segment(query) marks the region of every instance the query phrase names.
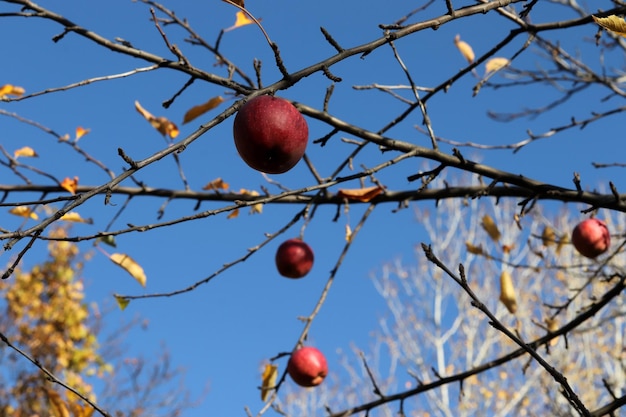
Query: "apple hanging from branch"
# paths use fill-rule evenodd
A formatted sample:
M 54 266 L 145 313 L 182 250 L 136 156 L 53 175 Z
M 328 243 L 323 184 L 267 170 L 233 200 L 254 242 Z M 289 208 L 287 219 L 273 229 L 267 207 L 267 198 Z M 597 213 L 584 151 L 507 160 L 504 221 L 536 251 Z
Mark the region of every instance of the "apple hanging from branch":
M 305 346 L 293 352 L 288 362 L 287 371 L 294 382 L 299 385 L 305 387 L 313 387 L 321 384 L 328 373 L 328 368 L 327 361 L 323 353 L 315 347 Z
M 270 174 L 278 174 L 286 172 L 295 166 L 304 154 L 308 141 L 308 126 L 306 121 L 299 111 L 287 100 L 275 96 L 263 95 L 253 98 L 243 105 L 236 115 L 233 126 L 234 141 L 239 154 L 244 161 L 255 170 Z
M 596 218 L 591 218 L 582 221 L 575 227 L 572 233 L 572 242 L 577 251 L 582 255 L 589 258 L 594 258 L 607 251 L 610 245 L 610 234 L 607 226 L 605 222 Z
M 310 246 L 299 238 L 294 238 L 285 241 L 278 247 L 275 257 L 275 262 L 279 273 L 284 277 L 296 279 L 304 277 L 312 268 L 314 260 L 314 253 Z

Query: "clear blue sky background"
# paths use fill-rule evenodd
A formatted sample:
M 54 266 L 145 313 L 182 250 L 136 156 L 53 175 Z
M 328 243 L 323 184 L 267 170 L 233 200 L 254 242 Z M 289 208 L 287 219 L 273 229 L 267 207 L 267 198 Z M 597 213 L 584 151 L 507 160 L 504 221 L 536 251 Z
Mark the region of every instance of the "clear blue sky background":
M 279 277 L 272 261 L 281 237 L 248 260 L 192 292 L 172 298 L 133 301 L 126 311 L 110 313 L 110 328 L 137 315 L 149 321 L 148 329 L 132 333 L 127 341 L 130 353 L 158 357 L 164 341 L 176 365 L 187 368 L 186 382 L 196 396 L 210 386 L 202 405 L 185 413 L 185 417 L 243 415 L 245 405 L 256 411 L 262 406 L 257 389 L 262 361 L 292 348 L 303 326 L 296 317 L 310 314 L 344 244 L 344 228 L 347 221 L 354 227 L 365 207 L 356 207 L 334 224 L 335 207 L 320 207 L 304 235 L 315 251 L 316 266 L 305 280 L 292 281 Z M 196 82 L 167 111 L 161 107 L 188 79 L 172 71 L 162 70 L 7 104 L 1 107 L 63 133 L 73 134 L 76 125 L 92 129 L 79 144 L 119 174 L 124 164 L 116 153 L 119 146 L 133 159 L 142 159 L 163 148 L 163 139 L 133 108 L 135 99 L 155 115 L 164 115 L 179 124 L 182 139 L 211 115 L 181 126 L 182 117 L 189 108 L 225 91 L 217 86 Z M 144 267 L 149 281 L 145 290 L 98 252 L 85 268 L 89 299 L 114 307 L 113 293 L 136 294 L 169 291 L 188 286 L 240 257 L 293 217 L 299 206 L 266 206 L 262 215 L 249 216 L 244 210 L 237 219 L 227 220 L 224 215 L 140 234 L 118 236 L 118 251 L 128 253 Z M 355 242 L 339 273 L 331 294 L 311 330 L 310 341 L 325 352 L 333 370 L 338 370 L 337 349 L 347 349 L 352 342 L 365 348 L 384 306 L 369 279 L 383 264 L 396 258 L 410 259 L 425 236 L 411 208 L 392 214 L 395 205 L 379 206 Z M 333 55 L 335 51 L 324 39 L 318 27 L 324 26 L 345 49 L 380 37 L 378 24 L 394 22 L 422 2 L 348 1 L 295 2 L 283 0 L 264 2 L 248 0 L 249 10 L 260 19 L 272 39 L 279 45 L 287 69 L 294 72 Z M 91 78 L 128 71 L 149 64 L 109 51 L 71 33 L 56 44 L 51 40 L 62 28 L 46 20 L 14 18 L 0 20 L 0 35 L 4 40 L 0 82 L 20 85 L 30 93 Z M 538 133 L 589 115 L 591 102 L 596 112 L 614 103 L 598 103 L 607 92 L 590 92 L 543 117 L 506 124 L 488 120 L 486 110 L 518 111 L 525 107 L 544 105 L 558 96 L 549 87 L 485 90 L 472 99 L 473 78 L 468 76 L 427 104 L 436 134 L 452 140 L 492 144 L 513 143 L 526 138 L 526 128 Z M 599 127 L 591 126 L 533 144 L 514 155 L 509 151 L 478 152 L 464 148 L 465 155 L 500 168 L 570 188 L 574 171 L 581 172 L 586 188 L 612 180 L 622 189 L 626 186 L 615 170 L 592 170 L 591 162 L 615 162 L 616 150 L 623 150 L 616 117 Z M 419 86 L 433 87 L 466 65 L 452 41 L 457 33 L 481 55 L 514 27 L 493 13 L 468 18 L 397 41 L 398 51 Z M 408 84 L 389 47 L 382 47 L 363 59 L 354 57 L 330 68 L 345 81 L 337 85 L 329 111 L 343 120 L 376 131 L 401 112 L 403 105 L 384 93 L 352 90 L 353 85 L 379 84 Z M 124 38 L 137 47 L 172 58 L 151 21 L 148 6 L 128 1 L 89 2 L 69 0 L 39 3 L 103 36 Z M 196 190 L 220 176 L 235 189 L 276 189 L 240 160 L 232 143 L 232 122 L 230 118 L 190 146 L 180 157 L 191 187 Z M 107 176 L 48 135 L 5 116 L 0 119 L 2 145 L 10 151 L 26 145 L 33 147 L 41 157 L 28 163 L 61 177 L 79 175 L 81 184 L 102 184 Z M 250 25 L 225 34 L 219 49 L 252 77 L 252 59 L 262 59 L 265 86 L 279 79 L 269 48 L 257 27 Z M 235 8 L 218 1 L 166 2 L 209 42 L 234 22 Z M 590 25 L 558 35 L 563 46 L 598 68 L 597 51 L 591 42 L 597 28 Z M 102 197 L 93 199 L 78 210 L 84 217 L 95 216 L 98 224 L 74 226 L 75 234 L 91 234 L 103 229 L 125 200 L 114 195 L 113 206 L 104 206 Z M 319 108 L 330 80 L 316 73 L 280 95 Z M 312 144 L 307 152 L 323 176 L 328 175 L 351 148 L 334 138 L 324 149 Z M 145 198 L 134 200 L 113 229 L 129 224 L 154 223 L 163 199 Z M 138 177 L 150 187 L 181 187 L 172 157 L 143 170 Z M 170 41 L 177 44 L 194 65 L 224 75 L 209 52 L 183 42 L 181 29 L 165 26 Z M 424 168 L 422 160 L 412 160 L 381 173 L 379 179 L 393 191 L 417 186 L 406 182 L 406 177 Z M 388 135 L 428 146 L 428 141 L 413 128 L 422 122 L 418 112 Z M 287 187 L 297 188 L 315 183 L 302 163 L 288 173 L 274 178 Z M 536 22 L 567 18 L 564 8 L 540 3 L 532 16 Z M 176 201 L 166 206 L 165 219 L 193 213 L 194 202 Z M 536 69 L 543 61 L 532 46 L 513 66 Z M 373 147 L 354 163 L 372 166 L 384 159 Z M 42 260 L 44 245 L 39 245 L 24 261 L 25 268 Z M 327 134 L 328 127 L 310 120 L 311 140 Z M 444 1 L 410 20 L 444 14 Z M 21 220 L 4 213 L 0 218 L 2 228 L 13 229 Z M 509 57 L 525 42 L 522 36 L 498 54 Z M 0 181 L 9 183 L 17 180 L 4 169 Z M 16 8 L 0 1 L 0 13 Z M 0 258 L 4 263 L 17 253 L 15 249 Z M 299 223 L 284 238 L 299 234 Z M 84 253 L 93 250 L 89 243 L 80 245 Z M 203 203 L 201 210 L 220 206 Z M 582 33 L 590 41 L 580 43 Z

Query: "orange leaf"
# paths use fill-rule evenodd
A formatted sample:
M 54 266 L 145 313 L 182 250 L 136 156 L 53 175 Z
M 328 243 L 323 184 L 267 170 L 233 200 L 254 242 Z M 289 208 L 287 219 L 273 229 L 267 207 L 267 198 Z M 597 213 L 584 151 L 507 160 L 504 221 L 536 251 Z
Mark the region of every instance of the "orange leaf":
M 23 157 L 38 157 L 38 154 L 30 147 L 26 146 L 21 148 L 14 151 L 14 158 Z
M 80 179 L 76 176 L 72 179 L 68 177 L 65 178 L 60 185 L 63 188 L 69 192 L 73 195 L 75 195 L 77 189 L 78 183 L 78 179 Z
M 383 188 L 379 186 L 370 187 L 358 189 L 340 189 L 337 194 L 341 197 L 356 201 L 365 202 L 369 202 L 378 195 L 383 192 Z
M 136 280 L 143 286 L 145 287 L 147 278 L 142 267 L 128 255 L 119 253 L 114 253 L 109 256 L 110 260 L 124 269 Z
M 474 61 L 475 55 L 470 45 L 460 39 L 460 35 L 457 34 L 454 39 L 454 42 L 456 46 L 459 50 L 463 56 L 470 64 Z
M 266 401 L 268 395 L 271 389 L 275 388 L 278 371 L 278 366 L 270 364 L 266 364 L 262 375 L 261 396 L 262 401 Z
M 11 95 L 20 97 L 21 96 L 25 93 L 25 91 L 22 87 L 14 86 L 10 84 L 6 84 L 0 87 L 0 98 L 5 98 L 5 96 L 7 96 Z
M 75 141 L 77 141 L 83 136 L 89 133 L 90 131 L 90 129 L 86 129 L 79 126 L 76 129 Z
M 227 219 L 229 219 L 236 218 L 239 214 L 239 208 L 235 209 L 228 214 Z
M 10 210 L 9 209 L 9 213 L 17 216 L 28 218 L 32 218 L 30 219 L 36 220 L 38 219 L 38 215 L 30 208 L 26 206 L 17 206 Z
M 177 137 L 179 133 L 178 127 L 175 124 L 164 117 L 156 117 L 142 107 L 138 101 L 135 101 L 135 107 L 138 112 L 157 130 L 163 135 L 166 136 L 166 135 L 173 139 Z
M 222 190 L 226 190 L 229 188 L 229 184 L 223 181 L 222 178 L 218 178 L 214 180 L 205 185 L 202 189 L 205 190 L 215 190 L 217 191 L 221 189 Z
M 224 29 L 224 33 L 238 28 L 246 25 L 255 23 L 247 14 L 242 11 L 238 11 L 236 14 L 236 21 L 234 25 L 228 28 Z M 260 19 L 256 19 L 260 21 L 262 20 Z
M 183 124 L 187 123 L 193 120 L 203 114 L 215 108 L 225 100 L 221 96 L 217 96 L 212 98 L 205 103 L 195 106 L 188 110 L 185 115 L 183 120 Z

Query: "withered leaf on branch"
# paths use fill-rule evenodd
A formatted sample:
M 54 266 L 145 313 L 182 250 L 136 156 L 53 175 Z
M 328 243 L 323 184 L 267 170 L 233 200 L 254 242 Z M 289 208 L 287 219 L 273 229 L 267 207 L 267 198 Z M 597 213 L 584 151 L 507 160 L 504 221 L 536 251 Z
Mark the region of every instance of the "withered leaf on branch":
M 82 137 L 90 132 L 90 129 L 88 128 L 84 128 L 80 126 L 76 128 L 75 133 L 75 141 L 77 141 Z
M 266 364 L 262 375 L 261 396 L 262 401 L 266 401 L 269 394 L 274 386 L 275 387 L 278 374 L 278 366 L 270 364 Z
M 6 85 L 0 86 L 0 99 L 2 99 L 6 97 L 11 95 L 14 96 L 21 97 L 25 92 L 24 88 L 17 86 L 16 86 L 9 84 L 4 84 Z
M 372 186 L 374 187 L 369 187 L 357 189 L 340 189 L 337 194 L 340 197 L 346 198 L 349 200 L 364 202 L 369 202 L 378 195 L 383 192 L 383 188 L 379 186 Z
M 488 234 L 493 241 L 498 242 L 501 236 L 501 234 L 495 222 L 491 216 L 487 214 L 483 216 L 481 224 L 483 228 Z
M 613 15 L 602 18 L 598 17 L 592 15 L 593 20 L 600 26 L 606 29 L 622 36 L 622 37 L 626 37 L 626 23 L 623 18 Z
M 229 186 L 229 184 L 224 181 L 221 177 L 219 177 L 214 180 L 208 183 L 204 186 L 203 185 L 202 190 L 213 190 L 217 191 L 222 190 L 228 190 Z
M 80 179 L 76 176 L 72 178 L 67 177 L 61 182 L 60 186 L 69 192 L 73 195 L 75 195 L 78 185 L 78 180 Z
M 212 98 L 206 102 L 202 104 L 193 107 L 185 113 L 183 120 L 183 125 L 193 120 L 203 114 L 215 108 L 225 100 L 221 96 L 217 96 Z
M 168 136 L 172 139 L 174 139 L 178 136 L 179 132 L 178 127 L 171 121 L 164 117 L 156 117 L 150 113 L 150 112 L 143 108 L 139 102 L 135 100 L 135 107 L 138 112 L 158 131 L 164 136 Z
M 9 210 L 9 213 L 18 216 L 28 218 L 32 218 L 30 219 L 37 220 L 38 216 L 30 207 L 26 206 L 18 206 Z
M 502 57 L 496 57 L 489 59 L 485 64 L 485 73 L 486 75 L 500 70 L 508 65 L 510 61 L 506 58 Z
M 238 28 L 246 25 L 253 24 L 255 23 L 253 19 L 250 18 L 247 14 L 242 11 L 238 11 L 236 14 L 236 20 L 233 26 L 227 27 L 229 28 L 224 29 L 224 33 Z M 258 21 L 260 22 L 262 19 L 259 18 Z
M 471 47 L 467 42 L 463 41 L 460 39 L 460 35 L 457 34 L 454 39 L 454 42 L 456 46 L 461 53 L 464 58 L 471 64 L 474 60 L 475 59 L 475 55 L 472 48 Z
M 25 146 L 16 150 L 15 150 L 13 155 L 16 159 L 19 157 L 37 157 L 39 156 L 35 151 L 34 149 L 28 146 Z
M 515 290 L 513 283 L 511 274 L 507 271 L 502 271 L 500 278 L 500 300 L 511 314 L 515 314 L 517 310 L 517 304 Z
M 114 253 L 109 256 L 111 261 L 121 267 L 125 270 L 138 282 L 145 288 L 146 285 L 147 278 L 142 267 L 128 255 L 121 253 Z

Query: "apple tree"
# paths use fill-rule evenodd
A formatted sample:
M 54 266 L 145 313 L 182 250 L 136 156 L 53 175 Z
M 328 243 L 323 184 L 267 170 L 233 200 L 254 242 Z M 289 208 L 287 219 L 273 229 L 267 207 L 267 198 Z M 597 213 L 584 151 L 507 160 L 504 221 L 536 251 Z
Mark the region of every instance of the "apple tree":
M 0 227 L 5 262 L 4 286 L 17 286 L 20 265 L 46 243 L 89 245 L 149 291 L 138 294 L 121 290 L 114 295 L 120 309 L 195 293 L 252 259 L 269 258 L 287 278 L 307 280 L 320 252 L 334 251 L 318 293 L 308 296 L 313 308 L 295 315 L 301 325 L 286 345 L 276 342 L 271 354 L 251 353 L 264 363 L 257 386 L 263 403 L 255 410 L 242 403 L 248 415 L 365 415 L 371 413 L 410 415 L 518 414 L 599 416 L 616 412 L 626 401 L 622 364 L 623 309 L 620 302 L 626 279 L 622 263 L 625 199 L 620 175 L 619 150 L 624 77 L 623 64 L 626 6 L 620 1 L 603 0 L 586 7 L 575 0 L 425 0 L 410 6 L 375 1 L 272 5 L 240 0 L 186 3 L 139 0 L 81 9 L 82 3 L 42 4 L 27 0 L 0 0 L 0 15 L 13 70 L 0 83 L 4 137 L 0 143 L 1 207 L 7 210 Z M 347 355 L 345 362 L 352 388 L 331 382 L 330 352 L 311 347 L 321 312 L 329 308 L 336 282 L 350 273 L 345 266 L 351 258 L 370 260 L 376 247 L 400 244 L 408 232 L 402 214 L 414 209 L 425 236 L 417 245 L 415 266 L 398 263 L 385 267 L 373 280 L 390 310 L 369 353 Z M 41 372 L 105 417 L 113 413 L 91 399 L 89 389 L 71 373 L 70 361 L 53 371 L 38 362 L 35 349 L 20 350 L 21 343 L 4 337 L 4 344 L 38 365 Z M 192 262 L 201 265 L 209 252 L 193 250 L 210 240 L 217 252 L 236 242 L 240 252 L 224 257 L 213 271 L 195 277 L 191 285 L 168 279 L 166 267 L 177 273 Z M 373 238 L 362 237 L 382 216 L 384 225 Z M 75 222 L 70 234 L 55 234 L 57 224 Z M 147 266 L 164 272 L 148 282 Z M 338 302 L 343 307 L 360 301 L 351 295 Z M 294 393 L 292 382 L 312 388 Z M 90 347 L 86 367 L 98 358 Z M 292 244 L 283 252 L 272 252 L 284 242 Z M 275 311 L 279 304 L 266 302 L 267 311 Z M 148 133 L 165 141 L 144 140 Z

